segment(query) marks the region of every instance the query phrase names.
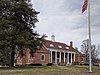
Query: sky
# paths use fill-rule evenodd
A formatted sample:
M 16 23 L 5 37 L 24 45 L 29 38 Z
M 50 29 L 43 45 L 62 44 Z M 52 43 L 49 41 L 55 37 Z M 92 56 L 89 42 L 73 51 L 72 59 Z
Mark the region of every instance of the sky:
M 51 40 L 51 35 L 54 34 L 55 36 L 56 41 L 58 42 L 67 43 L 65 44 L 69 45 L 70 41 L 73 41 L 74 47 L 76 47 L 80 50 L 81 49 L 81 45 L 83 40 L 88 39 L 88 17 L 87 12 L 88 14 L 87 9 L 83 14 L 82 12 L 82 8 L 84 1 L 85 0 L 32 0 L 33 8 L 37 11 L 41 13 L 37 16 L 39 20 L 39 21 L 40 22 L 36 23 L 36 27 L 35 30 L 37 30 L 41 35 L 44 34 L 45 34 L 49 37 L 45 38 Z M 92 44 L 96 44 L 96 45 L 100 44 L 100 0 L 90 0 L 90 4 L 91 4 L 90 8 L 91 22 L 91 36 Z

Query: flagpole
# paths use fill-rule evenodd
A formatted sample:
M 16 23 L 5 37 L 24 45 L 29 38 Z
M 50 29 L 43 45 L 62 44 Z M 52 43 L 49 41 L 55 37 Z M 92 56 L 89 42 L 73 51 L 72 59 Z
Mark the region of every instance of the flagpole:
M 91 62 L 91 32 L 90 19 L 90 0 L 88 0 L 88 28 L 89 40 L 89 72 L 91 73 L 92 72 L 91 67 L 92 67 Z

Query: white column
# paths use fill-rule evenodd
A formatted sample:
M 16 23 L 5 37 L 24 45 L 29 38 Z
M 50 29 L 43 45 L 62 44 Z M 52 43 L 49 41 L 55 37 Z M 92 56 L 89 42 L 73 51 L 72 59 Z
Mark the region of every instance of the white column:
M 55 64 L 57 64 L 57 51 L 55 51 Z
M 71 54 L 71 65 L 72 63 L 72 52 Z
M 64 64 L 65 62 L 65 51 L 64 53 Z
M 60 54 L 60 58 L 59 62 L 61 63 L 61 51 Z
M 67 64 L 69 64 L 69 53 L 67 53 Z
M 80 54 L 78 52 L 78 61 L 80 65 Z
M 74 54 L 74 63 L 75 61 L 75 52 Z
M 52 51 L 49 53 L 51 53 L 51 57 L 50 58 L 52 64 Z

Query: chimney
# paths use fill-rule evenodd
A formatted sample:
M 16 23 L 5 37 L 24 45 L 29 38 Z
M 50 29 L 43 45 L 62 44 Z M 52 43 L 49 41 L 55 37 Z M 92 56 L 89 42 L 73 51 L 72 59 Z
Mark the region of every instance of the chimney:
M 74 42 L 70 41 L 70 47 L 73 47 L 73 43 Z
M 54 42 L 55 42 L 55 38 L 54 34 L 51 36 L 51 40 Z

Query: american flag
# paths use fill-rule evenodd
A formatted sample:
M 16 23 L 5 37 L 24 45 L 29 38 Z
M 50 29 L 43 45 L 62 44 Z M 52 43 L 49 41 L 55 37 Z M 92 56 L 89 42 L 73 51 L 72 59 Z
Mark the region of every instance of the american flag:
M 84 3 L 83 7 L 82 8 L 82 13 L 87 9 L 88 1 L 89 0 L 85 0 Z

